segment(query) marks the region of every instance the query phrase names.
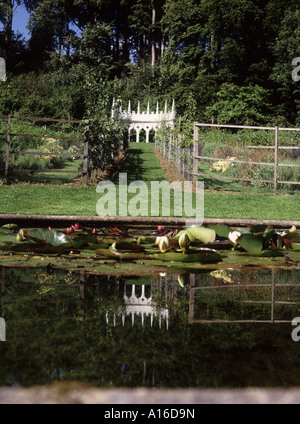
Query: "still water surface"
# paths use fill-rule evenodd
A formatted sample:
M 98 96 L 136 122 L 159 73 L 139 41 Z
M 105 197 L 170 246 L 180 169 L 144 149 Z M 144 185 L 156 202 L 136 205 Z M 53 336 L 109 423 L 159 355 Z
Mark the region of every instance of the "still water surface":
M 266 387 L 284 387 L 300 385 L 300 342 L 293 341 L 291 334 L 294 328 L 292 319 L 300 315 L 300 270 L 267 269 L 246 271 L 232 270 L 209 271 L 197 274 L 160 274 L 141 276 L 110 276 L 52 270 L 3 267 L 0 271 L 1 291 L 1 303 L 0 316 L 6 320 L 6 341 L 0 343 L 0 385 L 5 386 L 22 386 L 45 385 L 58 381 L 79 381 L 102 387 L 187 387 L 215 388 L 255 386 Z

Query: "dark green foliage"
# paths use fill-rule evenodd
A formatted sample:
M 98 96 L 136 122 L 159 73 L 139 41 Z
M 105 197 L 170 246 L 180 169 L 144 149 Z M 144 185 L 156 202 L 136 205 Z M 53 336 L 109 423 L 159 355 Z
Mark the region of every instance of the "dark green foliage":
M 0 3 L 0 18 L 3 28 L 0 32 L 0 55 L 7 60 L 8 80 L 0 83 L 0 113 L 16 112 L 48 116 L 80 119 L 87 115 L 84 82 L 90 73 L 109 84 L 111 95 L 122 98 L 124 102 L 154 102 L 175 99 L 177 113 L 182 116 L 188 112 L 189 119 L 201 121 L 215 118 L 215 122 L 292 125 L 299 124 L 299 97 L 300 83 L 292 79 L 293 59 L 300 56 L 299 45 L 299 5 L 297 0 L 266 0 L 258 2 L 254 0 L 150 0 L 142 1 L 124 0 L 84 1 L 25 0 L 24 4 L 30 14 L 29 26 L 30 38 L 27 43 L 12 31 L 11 20 L 12 2 Z
M 216 95 L 216 102 L 207 108 L 207 119 L 214 117 L 218 123 L 237 123 L 247 125 L 252 125 L 259 122 L 268 123 L 271 119 L 271 106 L 269 102 L 269 94 L 267 90 L 260 86 L 256 85 L 249 85 L 241 87 L 234 84 L 224 83 L 220 88 Z
M 88 133 L 89 141 L 89 149 L 90 171 L 103 171 L 122 150 L 123 146 L 123 141 L 127 135 L 126 126 L 126 121 L 119 116 L 119 111 L 118 102 L 113 100 L 109 95 L 108 90 L 104 81 L 97 79 L 93 74 L 86 79 L 84 87 L 85 95 L 85 101 L 86 117 L 89 121 L 89 129 Z M 115 115 L 112 117 L 112 110 Z

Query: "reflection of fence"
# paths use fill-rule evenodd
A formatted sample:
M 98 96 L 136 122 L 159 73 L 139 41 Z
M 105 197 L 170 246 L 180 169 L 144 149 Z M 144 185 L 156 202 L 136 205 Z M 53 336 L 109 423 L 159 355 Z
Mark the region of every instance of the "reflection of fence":
M 275 283 L 275 270 L 272 269 L 272 283 L 234 284 L 227 284 L 211 286 L 191 286 L 190 291 L 189 314 L 189 323 L 194 324 L 221 323 L 268 323 L 272 324 L 283 323 L 290 323 L 294 317 L 294 314 L 289 320 L 279 319 L 275 319 L 275 306 L 278 305 L 286 306 L 293 305 L 300 305 L 300 301 L 280 300 L 275 300 L 275 294 L 276 288 L 291 288 L 295 287 L 300 288 L 300 284 L 285 284 Z M 194 318 L 196 313 L 195 308 L 195 304 L 196 300 L 195 296 L 197 292 L 205 291 L 221 291 L 224 297 L 224 291 L 233 289 L 238 290 L 246 288 L 248 295 L 252 289 L 261 288 L 270 288 L 269 300 L 260 300 L 237 299 L 235 300 L 241 304 L 256 305 L 270 305 L 269 314 L 270 318 L 268 319 L 201 319 Z M 206 304 L 209 308 L 209 303 L 206 296 Z
M 39 172 L 40 173 L 50 172 L 61 173 L 69 173 L 82 174 L 84 182 L 85 184 L 87 182 L 88 172 L 88 152 L 89 148 L 87 134 L 86 130 L 83 136 L 76 137 L 56 135 L 38 134 L 26 134 L 14 133 L 11 131 L 12 119 L 27 120 L 34 122 L 48 122 L 66 124 L 77 124 L 84 123 L 87 125 L 87 121 L 58 119 L 35 117 L 27 117 L 8 115 L 0 115 L 0 119 L 7 119 L 7 133 L 0 133 L 1 136 L 6 136 L 6 144 L 5 159 L 4 177 L 7 178 L 9 174 L 9 160 L 11 155 L 26 155 L 66 157 L 74 157 L 74 156 L 83 158 L 82 169 L 81 171 L 58 169 L 46 169 L 30 170 L 31 173 Z M 46 139 L 54 138 L 60 140 L 71 140 L 77 142 L 83 142 L 83 151 L 80 153 L 63 153 L 45 152 L 21 151 L 11 151 L 12 146 L 11 137 L 24 137 Z

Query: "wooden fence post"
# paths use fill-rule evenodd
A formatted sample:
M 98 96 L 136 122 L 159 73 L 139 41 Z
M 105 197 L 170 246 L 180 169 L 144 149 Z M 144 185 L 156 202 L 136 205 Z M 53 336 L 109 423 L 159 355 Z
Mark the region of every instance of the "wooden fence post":
M 4 177 L 6 178 L 8 177 L 9 159 L 10 143 L 11 125 L 11 116 L 9 113 L 8 117 L 7 130 L 7 134 L 6 151 L 6 157 L 5 168 Z
M 184 180 L 185 176 L 185 159 L 186 149 L 187 148 L 183 147 L 181 149 L 181 171 L 182 177 Z
M 5 267 L 2 267 L 1 277 L 2 281 L 1 286 L 1 317 L 3 318 L 5 317 L 4 304 L 5 306 L 4 300 L 5 302 Z
M 172 147 L 172 143 L 171 136 L 170 134 L 168 146 L 169 147 L 168 150 L 168 162 L 171 163 L 171 159 Z
M 84 136 L 84 148 L 83 155 L 84 153 L 83 166 L 83 181 L 84 185 L 87 185 L 88 179 L 88 165 L 89 147 L 89 139 L 88 141 L 89 135 L 89 125 L 87 125 L 85 129 Z
M 188 182 L 190 179 L 190 148 L 189 145 L 186 149 L 187 152 L 186 157 L 186 176 Z
M 275 140 L 274 145 L 275 143 L 274 150 L 274 193 L 276 196 L 277 192 L 277 178 L 278 160 L 278 128 L 276 125 L 275 130 Z
M 199 141 L 199 126 L 198 128 L 196 121 L 194 124 L 194 133 L 193 152 L 193 177 L 192 179 L 193 183 L 193 187 L 195 188 L 197 187 L 198 175 L 198 159 L 196 159 L 196 155 L 197 157 L 199 153 L 198 151 Z

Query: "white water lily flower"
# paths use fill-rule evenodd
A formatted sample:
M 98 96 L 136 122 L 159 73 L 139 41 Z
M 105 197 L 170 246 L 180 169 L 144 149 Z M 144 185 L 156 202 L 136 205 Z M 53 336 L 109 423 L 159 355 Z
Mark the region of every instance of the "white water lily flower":
M 283 237 L 289 233 L 286 231 L 282 231 L 284 232 L 277 232 L 277 234 L 281 236 L 282 237 Z
M 179 238 L 178 242 L 179 246 L 181 249 L 185 249 L 189 246 L 190 242 L 190 240 L 187 233 L 183 233 Z
M 238 231 L 232 231 L 234 232 L 230 232 L 228 236 L 228 239 L 235 245 L 237 244 L 237 240 L 241 235 L 242 234 Z
M 162 238 L 161 236 L 158 242 L 158 247 L 161 252 L 164 253 L 169 249 L 170 245 L 170 243 L 168 237 L 164 236 Z

